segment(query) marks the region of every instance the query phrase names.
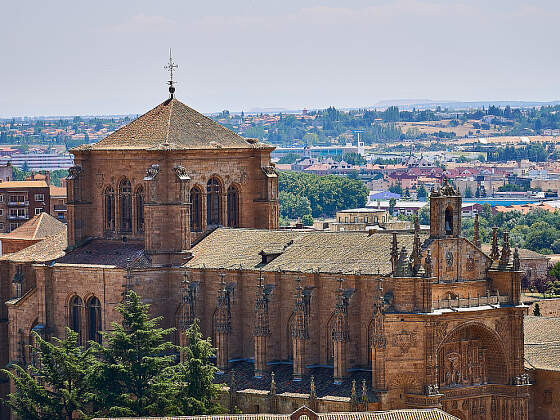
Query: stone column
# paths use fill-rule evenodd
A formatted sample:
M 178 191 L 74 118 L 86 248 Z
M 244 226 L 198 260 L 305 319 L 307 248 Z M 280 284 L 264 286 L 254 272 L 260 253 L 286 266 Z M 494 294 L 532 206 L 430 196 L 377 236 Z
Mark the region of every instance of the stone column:
M 371 350 L 372 352 L 372 386 L 379 391 L 386 390 L 385 360 L 386 354 L 386 337 L 384 333 L 384 317 L 385 303 L 383 293 L 383 288 L 381 284 L 381 280 L 379 280 L 378 293 L 378 297 L 376 302 L 374 302 L 373 330 L 373 337 Z
M 339 287 L 337 291 L 337 299 L 334 316 L 334 332 L 333 337 L 334 355 L 334 383 L 341 383 L 343 378 L 347 377 L 347 344 L 349 337 L 347 314 L 347 308 L 348 302 L 344 295 L 344 290 L 342 286 L 343 279 L 339 279 Z
M 216 324 L 216 336 L 217 358 L 217 367 L 222 371 L 228 370 L 229 350 L 229 342 L 231 331 L 231 309 L 230 294 L 227 288 L 224 280 L 225 274 L 220 274 L 221 278 L 221 281 L 217 299 Z
M 292 337 L 293 353 L 293 379 L 297 381 L 301 380 L 305 372 L 305 341 L 309 338 L 306 322 L 305 305 L 303 293 L 303 289 L 301 286 L 301 279 L 297 278 L 298 285 L 296 288 L 297 291 L 295 297 L 296 298 L 294 310 L 293 324 L 291 333 Z
M 255 307 L 255 326 L 253 335 L 254 335 L 254 376 L 261 378 L 266 370 L 268 337 L 270 336 L 269 319 L 268 309 L 269 295 L 272 289 L 268 286 L 264 286 L 262 274 L 261 273 L 258 280 L 257 293 Z

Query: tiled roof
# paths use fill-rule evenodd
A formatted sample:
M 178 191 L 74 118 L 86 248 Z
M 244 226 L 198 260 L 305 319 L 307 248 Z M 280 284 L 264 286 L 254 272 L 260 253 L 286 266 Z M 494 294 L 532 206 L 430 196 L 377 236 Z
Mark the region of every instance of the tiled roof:
M 66 226 L 64 225 L 64 230 L 52 236 L 50 236 L 36 243 L 17 252 L 6 255 L 0 258 L 1 261 L 7 261 L 19 263 L 32 262 L 38 263 L 51 261 L 64 256 L 67 245 L 67 235 Z
M 67 191 L 65 187 L 61 187 L 53 185 L 49 185 L 50 192 L 50 196 L 53 197 L 66 197 L 67 195 Z
M 459 420 L 457 417 L 435 408 L 433 409 L 410 409 L 394 410 L 374 412 L 338 412 L 316 413 L 319 419 L 324 420 Z M 287 414 L 226 414 L 222 415 L 217 415 L 178 417 L 165 417 L 155 418 L 153 417 L 135 418 L 135 420 L 269 420 L 289 420 L 291 415 Z M 102 418 L 93 420 L 107 420 Z
M 520 259 L 549 259 L 551 258 L 546 255 L 536 252 L 528 249 L 522 248 L 518 248 Z M 491 251 L 491 245 L 489 244 L 483 244 L 481 248 L 487 255 L 490 255 Z
M 42 213 L 34 217 L 8 234 L 0 235 L 0 238 L 13 239 L 25 239 L 29 240 L 42 239 L 56 234 L 66 230 L 65 224 L 64 224 L 48 214 L 49 213 L 42 212 Z
M 390 254 L 392 237 L 391 233 L 378 233 L 371 235 L 360 232 L 279 231 L 267 230 L 218 228 L 191 249 L 193 258 L 185 265 L 190 268 L 231 269 L 262 269 L 268 271 L 316 271 L 333 273 L 344 272 L 342 273 L 385 274 L 391 273 Z M 262 265 L 262 257 L 258 254 L 265 249 L 283 249 L 282 253 L 267 264 Z M 399 250 L 404 244 L 408 251 L 412 251 L 413 234 L 408 233 L 397 234 Z M 421 234 L 422 239 L 426 238 L 426 234 Z
M 287 363 L 270 364 L 270 372 L 266 372 L 262 378 L 255 378 L 254 373 L 254 363 L 243 361 L 231 363 L 231 370 L 226 375 L 216 375 L 216 383 L 230 384 L 231 380 L 231 372 L 234 372 L 235 382 L 238 390 L 243 390 L 248 389 L 269 391 L 271 382 L 271 372 L 274 372 L 277 392 L 278 394 L 286 393 L 309 394 L 310 388 L 310 379 L 313 375 L 316 388 L 317 398 L 328 396 L 345 398 L 349 400 L 351 395 L 352 381 L 356 380 L 357 392 L 361 395 L 362 380 L 366 379 L 366 386 L 368 390 L 368 397 L 371 402 L 376 401 L 376 395 L 371 392 L 371 372 L 366 370 L 360 371 L 353 371 L 348 378 L 344 379 L 340 384 L 334 384 L 333 379 L 333 369 L 326 367 L 308 367 L 308 372 L 301 381 L 294 381 L 292 376 L 293 368 L 291 364 Z
M 75 249 L 56 261 L 56 263 L 67 264 L 94 265 L 104 265 L 115 266 L 121 268 L 143 268 L 151 266 L 151 261 L 148 255 L 144 251 L 144 247 L 143 243 L 126 242 L 105 240 L 93 240 L 80 247 Z
M 42 187 L 46 187 L 48 186 L 46 182 L 47 181 L 42 180 L 40 181 L 16 181 L 0 182 L 0 189 L 26 188 L 28 188 L 35 187 L 33 188 Z
M 524 340 L 525 344 L 560 343 L 560 318 L 556 317 L 528 316 L 524 316 Z
M 550 317 L 524 316 L 524 344 L 526 364 L 530 367 L 540 369 L 560 371 L 560 318 Z
M 560 343 L 546 343 L 544 344 L 525 344 L 524 349 L 526 365 L 537 369 L 560 371 Z
M 92 144 L 79 146 L 72 150 L 163 150 L 210 149 L 233 148 L 241 149 L 270 147 L 256 141 L 252 142 L 247 140 L 182 103 L 176 99 L 168 99 L 150 111 L 96 143 Z

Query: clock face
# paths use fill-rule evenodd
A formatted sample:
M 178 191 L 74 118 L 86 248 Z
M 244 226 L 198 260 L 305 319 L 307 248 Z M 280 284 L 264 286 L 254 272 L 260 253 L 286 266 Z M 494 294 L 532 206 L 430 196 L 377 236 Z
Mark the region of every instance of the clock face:
M 451 251 L 449 250 L 448 250 L 445 255 L 446 259 L 446 262 L 448 266 L 451 266 L 453 263 L 453 255 Z

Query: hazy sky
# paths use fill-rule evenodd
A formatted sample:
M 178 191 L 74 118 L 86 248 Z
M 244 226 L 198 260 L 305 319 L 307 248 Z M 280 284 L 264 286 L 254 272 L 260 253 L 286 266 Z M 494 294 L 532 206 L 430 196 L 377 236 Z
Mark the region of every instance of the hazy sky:
M 249 110 L 256 107 L 312 108 L 329 106 L 346 107 L 368 106 L 385 99 L 415 98 L 445 100 L 560 100 L 560 2 L 556 0 L 525 1 L 511 0 L 426 0 L 316 1 L 312 0 L 198 1 L 183 0 L 171 1 L 54 1 L 12 0 L 0 4 L 0 116 L 144 113 L 167 97 L 165 64 L 170 46 L 179 68 L 176 74 L 178 99 L 203 112 Z

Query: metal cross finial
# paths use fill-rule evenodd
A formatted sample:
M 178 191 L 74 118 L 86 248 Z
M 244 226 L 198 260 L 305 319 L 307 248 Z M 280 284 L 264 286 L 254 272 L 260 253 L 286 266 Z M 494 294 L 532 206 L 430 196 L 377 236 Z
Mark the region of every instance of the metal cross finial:
M 179 67 L 173 61 L 171 52 L 170 48 L 169 62 L 165 67 L 164 65 L 164 69 L 168 70 L 170 74 L 170 78 L 168 82 L 170 95 L 172 99 L 173 98 L 175 89 L 174 86 L 173 75 L 174 69 L 176 69 Z

